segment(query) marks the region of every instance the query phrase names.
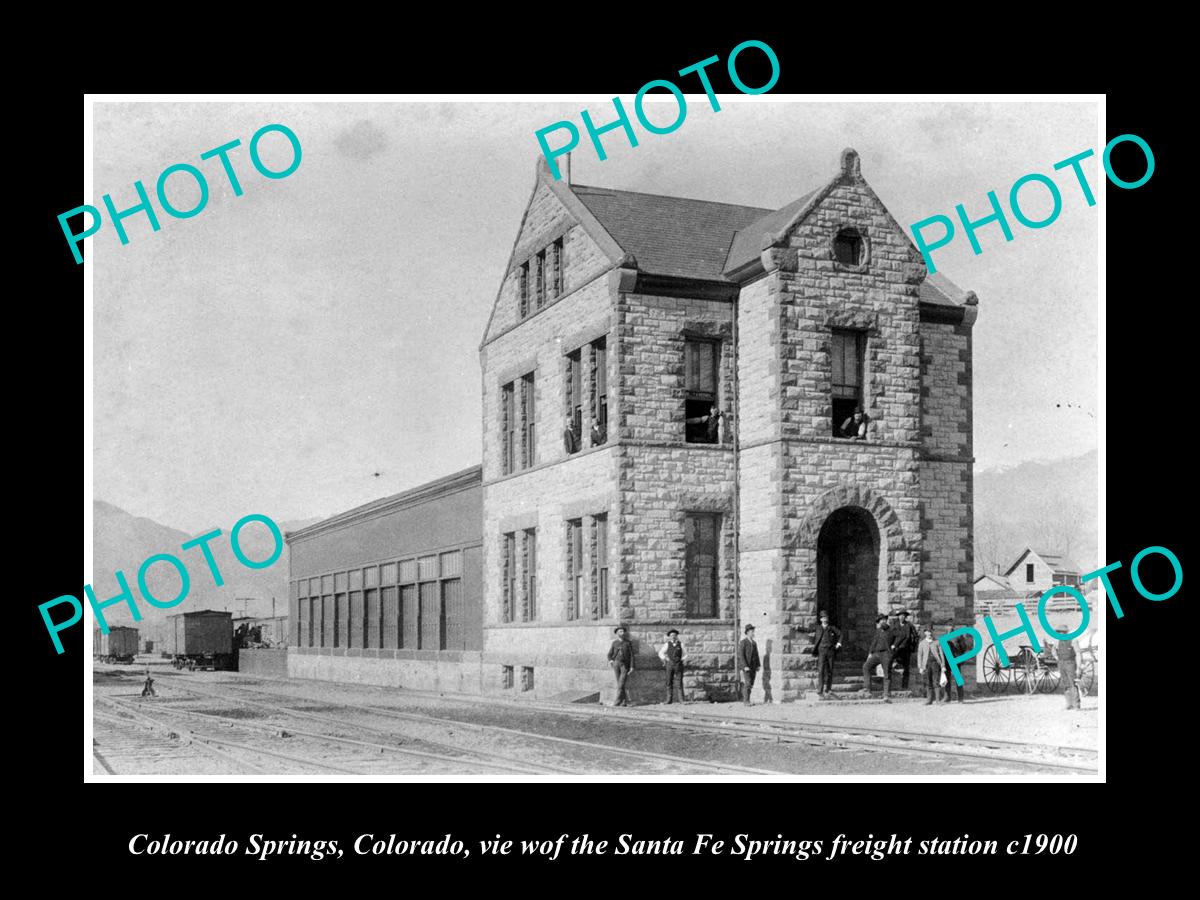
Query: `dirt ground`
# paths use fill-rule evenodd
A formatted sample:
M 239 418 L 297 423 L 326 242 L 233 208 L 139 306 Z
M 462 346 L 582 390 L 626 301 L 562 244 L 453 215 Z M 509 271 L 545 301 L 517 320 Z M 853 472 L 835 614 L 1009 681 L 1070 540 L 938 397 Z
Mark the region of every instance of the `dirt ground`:
M 965 703 L 936 703 L 928 707 L 922 699 L 860 703 L 833 703 L 811 700 L 748 707 L 732 704 L 687 704 L 682 707 L 682 716 L 690 710 L 706 715 L 721 715 L 733 719 L 788 721 L 918 731 L 965 737 L 1002 738 L 1015 741 L 1098 750 L 1098 697 L 1084 697 L 1082 711 L 1067 711 L 1063 695 L 1028 695 L 968 697 Z M 659 704 L 644 707 L 655 710 L 670 710 L 678 707 Z

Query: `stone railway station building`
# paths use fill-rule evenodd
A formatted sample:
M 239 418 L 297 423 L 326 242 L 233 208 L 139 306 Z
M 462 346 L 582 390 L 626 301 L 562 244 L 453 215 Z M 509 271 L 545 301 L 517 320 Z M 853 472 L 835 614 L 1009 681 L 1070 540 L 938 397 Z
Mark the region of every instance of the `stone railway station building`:
M 482 465 L 291 533 L 292 629 L 291 674 L 416 688 L 533 695 L 614 693 L 605 655 L 617 624 L 627 624 L 637 652 L 632 695 L 660 699 L 664 689 L 656 650 L 668 628 L 679 628 L 689 654 L 688 697 L 730 697 L 735 688 L 734 650 L 745 624 L 754 624 L 764 665 L 753 699 L 791 700 L 814 686 L 815 659 L 807 653 L 821 608 L 845 632 L 843 658 L 861 664 L 876 612 L 905 607 L 936 627 L 973 623 L 972 339 L 978 300 L 926 269 L 919 253 L 861 174 L 858 154 L 846 149 L 827 183 L 776 210 L 583 186 L 553 179 L 542 162 L 480 347 L 483 429 Z M 861 407 L 865 428 L 851 417 Z

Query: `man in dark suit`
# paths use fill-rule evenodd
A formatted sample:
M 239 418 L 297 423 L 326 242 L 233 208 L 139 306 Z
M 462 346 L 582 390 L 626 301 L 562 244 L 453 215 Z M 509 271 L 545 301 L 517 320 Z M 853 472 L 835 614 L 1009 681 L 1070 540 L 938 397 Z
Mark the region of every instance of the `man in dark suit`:
M 745 705 L 751 705 L 751 693 L 757 672 L 760 667 L 760 657 L 754 637 L 755 629 L 753 625 L 747 625 L 744 630 L 745 637 L 739 643 L 737 658 L 741 677 L 743 701 Z
M 959 702 L 964 702 L 964 685 L 957 683 L 947 660 L 946 664 L 948 680 L 946 687 L 945 703 L 951 703 L 956 694 Z M 966 634 L 960 634 L 949 640 L 949 646 L 955 657 L 961 657 L 968 652 L 970 646 Z M 949 626 L 948 632 L 956 630 L 957 626 L 953 624 Z
M 902 608 L 899 612 L 899 622 L 891 627 L 896 666 L 901 670 L 901 690 L 908 690 L 910 671 L 911 655 L 917 648 L 919 640 L 919 633 L 909 619 L 909 611 Z
M 832 692 L 833 671 L 836 652 L 841 646 L 841 633 L 838 628 L 829 624 L 829 614 L 825 611 L 821 611 L 819 616 L 820 622 L 814 636 L 814 646 L 818 661 L 818 677 L 819 681 L 818 698 L 823 699 L 827 694 Z
M 664 663 L 667 675 L 668 704 L 674 703 L 675 686 L 677 683 L 681 703 L 687 701 L 684 693 L 683 674 L 684 663 L 687 658 L 687 653 L 678 637 L 679 633 L 677 629 L 672 628 L 667 633 L 668 640 L 659 651 L 659 656 Z
M 626 626 L 618 626 L 613 630 L 617 637 L 612 643 L 608 652 L 608 660 L 614 671 L 617 685 L 617 694 L 614 706 L 629 706 L 626 688 L 626 682 L 629 674 L 634 671 L 634 657 L 632 644 L 628 637 Z
M 893 646 L 891 633 L 887 626 L 887 615 L 879 614 L 876 620 L 876 628 L 869 646 L 868 656 L 863 666 L 863 677 L 864 691 L 870 696 L 872 674 L 876 665 L 882 666 L 883 676 L 883 696 L 884 702 L 890 703 L 891 666 Z

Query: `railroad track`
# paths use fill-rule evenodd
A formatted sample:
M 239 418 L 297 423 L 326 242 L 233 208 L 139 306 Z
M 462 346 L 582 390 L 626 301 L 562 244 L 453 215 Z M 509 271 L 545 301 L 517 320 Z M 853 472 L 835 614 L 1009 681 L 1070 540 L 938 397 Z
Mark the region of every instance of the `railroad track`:
M 238 718 L 213 713 L 159 706 L 155 711 L 161 715 L 198 719 L 207 723 L 242 729 L 274 738 L 297 737 L 317 742 L 370 751 L 374 754 L 391 753 L 425 762 L 460 765 L 464 762 L 509 773 L 526 774 L 544 774 L 545 770 L 531 764 L 518 765 L 491 759 L 478 760 L 467 757 L 428 752 L 390 744 L 371 742 L 302 730 L 290 727 L 250 723 Z M 190 740 L 197 741 L 210 748 L 229 748 L 298 764 L 350 775 L 365 773 L 308 757 L 302 757 L 256 746 L 246 745 L 184 731 Z M 161 721 L 148 716 L 134 702 L 111 697 L 96 698 L 117 707 L 131 716 L 150 720 L 161 727 Z M 170 688 L 212 698 L 228 699 L 220 695 L 171 686 Z M 343 728 L 347 723 L 332 717 L 321 718 Z M 258 774 L 272 774 L 266 770 L 257 769 Z M 384 733 L 378 729 L 364 729 Z
M 1005 739 L 980 738 L 881 728 L 838 725 L 824 723 L 744 721 L 730 724 L 728 717 L 703 713 L 685 712 L 683 721 L 665 712 L 602 707 L 603 712 L 582 710 L 557 705 L 406 690 L 404 695 L 475 705 L 492 706 L 506 704 L 518 709 L 543 711 L 565 716 L 588 719 L 601 715 L 705 734 L 735 735 L 761 739 L 897 753 L 907 753 L 976 762 L 994 762 L 1034 768 L 1046 768 L 1095 774 L 1099 755 L 1091 749 L 1027 743 Z M 230 682 L 240 690 L 299 701 L 306 698 L 258 689 Z M 420 715 L 388 710 L 395 717 Z M 1033 755 L 1048 752 L 1056 756 Z M 993 747 L 1000 752 L 984 752 Z M 1071 756 L 1084 757 L 1080 759 L 1061 758 Z
M 94 738 L 93 757 L 109 775 L 145 774 L 147 759 L 157 762 L 165 760 L 186 765 L 198 758 L 216 759 L 226 766 L 230 761 L 249 772 L 262 774 L 262 770 L 236 755 L 204 742 L 187 732 L 181 732 L 160 721 L 147 716 L 115 716 L 93 709 L 93 723 L 107 729 L 102 739 Z M 130 736 L 131 731 L 151 731 L 158 742 L 147 745 L 145 735 Z M 105 749 L 103 755 L 96 745 Z
M 407 712 L 367 704 L 339 703 L 346 710 L 357 710 L 373 716 L 445 728 L 449 726 L 486 735 L 505 735 L 518 738 L 595 751 L 627 758 L 635 758 L 721 774 L 772 776 L 788 775 L 792 773 L 708 761 L 693 758 L 633 749 L 600 743 L 550 735 L 502 726 L 468 722 L 448 717 Z M 275 703 L 250 700 L 227 693 L 213 692 L 171 684 L 168 689 L 187 692 L 213 699 L 230 700 L 252 706 L 280 712 L 279 701 L 294 703 L 314 702 L 311 698 L 253 688 L 233 682 L 223 682 L 233 689 L 271 698 Z M 335 722 L 345 726 L 344 720 L 296 709 L 287 708 L 287 714 Z M 578 769 L 553 767 L 554 771 L 572 774 L 581 774 Z

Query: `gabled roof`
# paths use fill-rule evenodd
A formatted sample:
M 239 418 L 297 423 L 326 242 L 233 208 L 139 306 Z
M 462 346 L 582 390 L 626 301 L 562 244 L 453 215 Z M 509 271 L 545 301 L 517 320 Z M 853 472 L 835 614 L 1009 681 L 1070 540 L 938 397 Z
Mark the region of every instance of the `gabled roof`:
M 1053 570 L 1054 574 L 1069 574 L 1076 575 L 1080 574 L 1080 570 L 1067 560 L 1063 554 L 1036 551 L 1031 547 L 1027 547 L 1004 574 L 1009 576 L 1031 553 Z
M 722 272 L 734 233 L 771 212 L 767 209 L 685 198 L 673 197 L 573 184 L 570 188 L 623 250 L 636 258 L 639 270 L 653 274 L 712 280 L 726 280 Z
M 821 190 L 813 190 L 777 210 L 708 201 L 573 184 L 568 189 L 577 197 L 624 253 L 633 255 L 640 271 L 651 274 L 729 282 L 729 274 L 759 259 L 765 235 L 775 235 L 784 229 Z M 940 306 L 961 308 L 969 295 L 940 273 L 933 273 L 920 285 L 920 301 Z
M 974 581 L 974 587 L 976 591 L 1011 590 L 1011 585 L 1005 577 L 992 573 L 982 575 Z

